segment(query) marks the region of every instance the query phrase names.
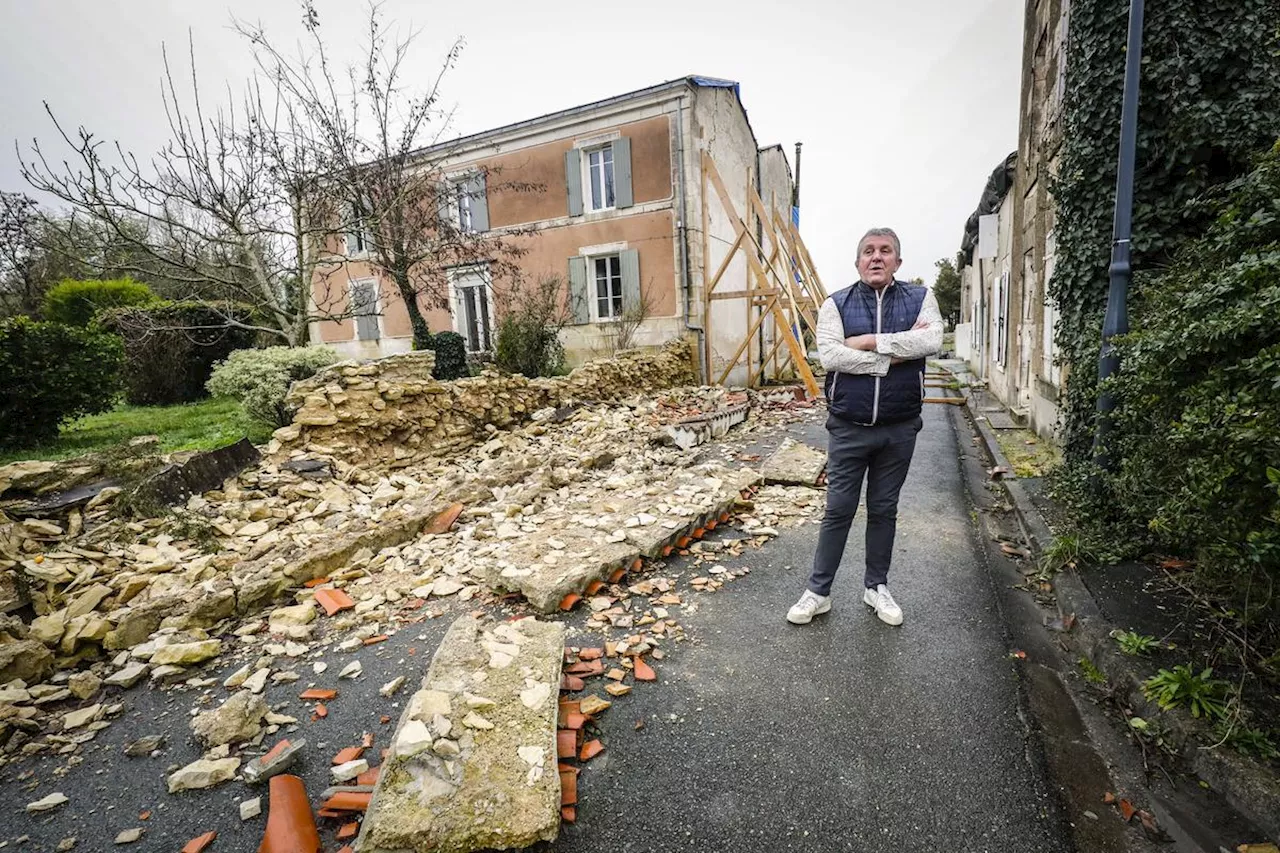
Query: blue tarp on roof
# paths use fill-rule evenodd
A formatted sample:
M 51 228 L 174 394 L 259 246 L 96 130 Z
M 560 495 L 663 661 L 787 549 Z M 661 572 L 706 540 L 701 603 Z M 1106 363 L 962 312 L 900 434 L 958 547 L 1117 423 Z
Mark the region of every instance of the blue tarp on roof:
M 740 89 L 740 84 L 734 81 L 717 78 L 698 76 L 691 76 L 689 79 L 696 85 L 711 88 L 725 88 L 732 89 L 737 97 L 741 100 Z

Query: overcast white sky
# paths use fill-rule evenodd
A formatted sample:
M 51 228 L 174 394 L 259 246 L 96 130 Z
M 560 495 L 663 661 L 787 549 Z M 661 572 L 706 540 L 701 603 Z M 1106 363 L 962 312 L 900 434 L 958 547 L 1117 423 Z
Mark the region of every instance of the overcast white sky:
M 385 0 L 386 17 L 421 32 L 413 57 L 424 81 L 434 78 L 444 52 L 458 35 L 468 42 L 460 64 L 446 83 L 445 98 L 457 104 L 456 130 L 468 134 L 694 73 L 737 80 L 760 145 L 782 143 L 791 158 L 795 141 L 803 141 L 802 231 L 829 290 L 854 280 L 854 242 L 867 227 L 889 225 L 900 232 L 905 262 L 900 276 L 933 279 L 935 260 L 957 253 L 965 220 L 975 208 L 987 176 L 1016 145 L 1023 3 L 1018 0 L 772 0 L 650 0 L 644 3 L 575 3 L 490 0 L 486 3 Z M 247 50 L 228 26 L 232 15 L 260 21 L 283 42 L 296 38 L 300 16 L 293 0 L 0 0 L 0 190 L 26 190 L 12 143 L 27 149 L 33 136 L 52 144 L 53 129 L 42 105 L 47 100 L 66 125 L 81 124 L 142 154 L 154 150 L 164 140 L 165 120 L 159 96 L 162 42 L 182 58 L 190 30 L 206 93 L 225 80 L 235 88 L 248 74 Z M 358 39 L 365 7 L 354 0 L 317 0 L 323 31 L 332 44 L 347 32 Z

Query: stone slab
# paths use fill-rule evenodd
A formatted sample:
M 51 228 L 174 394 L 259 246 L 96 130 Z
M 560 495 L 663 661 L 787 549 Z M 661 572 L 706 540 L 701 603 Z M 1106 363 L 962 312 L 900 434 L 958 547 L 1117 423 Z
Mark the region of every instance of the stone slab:
M 827 461 L 826 454 L 806 445 L 787 438 L 765 462 L 762 469 L 765 484 L 817 486 L 819 477 L 825 469 Z
M 355 848 L 362 853 L 452 853 L 524 847 L 557 838 L 560 820 L 560 789 L 555 748 L 558 692 L 565 638 L 564 626 L 531 618 L 497 623 L 464 616 L 453 623 L 436 651 L 420 690 L 410 698 L 392 741 L 392 752 L 384 763 Z M 493 727 L 479 726 L 477 717 Z

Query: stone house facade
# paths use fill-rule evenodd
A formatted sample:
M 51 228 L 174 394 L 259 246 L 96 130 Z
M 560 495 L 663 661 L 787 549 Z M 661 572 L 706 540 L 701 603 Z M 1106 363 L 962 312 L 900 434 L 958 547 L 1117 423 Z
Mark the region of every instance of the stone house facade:
M 968 321 L 957 329 L 957 351 L 999 400 L 1040 435 L 1050 437 L 1056 429 L 1058 397 L 1064 378 L 1053 336 L 1058 313 L 1047 293 L 1055 262 L 1055 210 L 1049 187 L 1058 165 L 1062 136 L 1061 116 L 1066 79 L 1066 50 L 1071 0 L 1026 0 L 1019 136 L 1016 156 L 1010 158 L 1011 186 L 989 184 L 983 206 L 971 220 L 964 247 L 967 263 L 962 270 L 962 316 Z
M 514 261 L 526 281 L 553 275 L 563 278 L 572 321 L 560 334 L 570 366 L 613 351 L 621 314 L 643 298 L 648 314 L 632 337 L 636 346 L 654 346 L 685 337 L 702 352 L 704 281 L 719 268 L 737 223 L 713 203 L 706 211 L 709 257 L 703 257 L 700 157 L 707 151 L 725 176 L 739 211 L 745 210 L 749 184 L 790 217 L 792 193 L 791 169 L 780 146 L 759 147 L 734 82 L 710 78 L 687 77 L 451 141 L 431 160 L 444 180 L 459 185 L 460 210 L 451 212 L 474 229 L 504 234 L 525 251 Z M 348 240 L 345 265 L 352 303 L 370 306 L 360 317 L 312 323 L 310 340 L 336 348 L 346 357 L 373 357 L 408 351 L 413 343 L 408 314 L 393 285 L 383 285 Z M 502 289 L 511 285 L 481 262 L 450 270 L 449 310 L 421 304 L 431 331 L 453 330 L 462 335 L 469 352 L 481 358 L 492 350 Z M 747 332 L 747 312 L 717 302 L 712 353 L 732 353 Z M 501 174 L 503 182 L 536 185 L 536 191 L 510 192 L 484 186 L 483 171 Z M 746 287 L 746 262 L 734 259 L 727 274 L 738 290 Z M 768 334 L 752 345 L 754 351 L 773 342 Z

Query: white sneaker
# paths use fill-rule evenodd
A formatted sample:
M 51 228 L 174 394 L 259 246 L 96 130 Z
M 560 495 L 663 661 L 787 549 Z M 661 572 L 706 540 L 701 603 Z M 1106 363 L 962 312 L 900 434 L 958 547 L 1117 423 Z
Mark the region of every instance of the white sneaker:
M 880 584 L 875 589 L 867 588 L 864 592 L 864 603 L 874 609 L 879 619 L 887 624 L 894 626 L 902 625 L 903 619 L 903 612 L 892 596 L 886 584 Z
M 791 607 L 787 614 L 787 620 L 794 624 L 808 624 L 815 615 L 827 613 L 831 609 L 830 596 L 820 596 L 806 589 L 796 604 Z

